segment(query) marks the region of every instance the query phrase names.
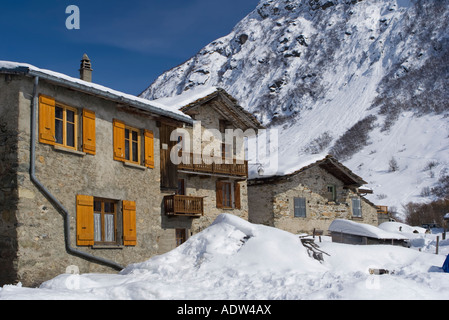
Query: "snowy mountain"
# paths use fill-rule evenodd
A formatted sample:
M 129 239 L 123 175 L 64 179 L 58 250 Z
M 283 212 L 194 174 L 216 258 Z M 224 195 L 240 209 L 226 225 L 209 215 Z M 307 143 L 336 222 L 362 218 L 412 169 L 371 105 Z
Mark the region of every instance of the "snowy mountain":
M 246 17 L 227 35 L 209 44 L 189 60 L 161 75 L 141 96 L 150 100 L 178 95 L 190 89 L 202 86 L 215 86 L 223 88 L 237 99 L 244 108 L 256 115 L 267 128 L 279 130 L 279 173 L 286 171 L 314 155 L 331 153 L 368 182 L 375 193 L 367 197 L 377 204 L 395 206 L 399 211 L 408 201 L 423 202 L 432 198 L 430 191 L 440 178 L 449 174 L 449 33 L 449 2 L 440 0 L 261 0 L 257 8 Z

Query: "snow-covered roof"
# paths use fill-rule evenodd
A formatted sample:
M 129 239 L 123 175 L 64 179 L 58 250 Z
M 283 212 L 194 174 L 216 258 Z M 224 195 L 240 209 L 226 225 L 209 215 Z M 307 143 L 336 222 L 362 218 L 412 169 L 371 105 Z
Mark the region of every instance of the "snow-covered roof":
M 200 86 L 185 91 L 178 95 L 171 97 L 166 97 L 153 100 L 152 101 L 157 104 L 167 108 L 175 108 L 189 115 L 189 110 L 205 103 L 218 96 L 222 97 L 221 101 L 226 101 L 223 106 L 219 111 L 225 117 L 236 123 L 241 122 L 247 128 L 262 129 L 263 127 L 253 114 L 250 113 L 238 104 L 237 100 L 223 89 L 218 87 L 210 86 Z
M 361 236 L 378 239 L 391 239 L 404 240 L 408 239 L 408 238 L 399 234 L 386 231 L 374 226 L 362 223 L 358 223 L 353 221 L 342 219 L 335 219 L 329 227 L 329 231 L 333 232 L 337 232 Z
M 398 222 L 390 221 L 388 222 L 384 222 L 379 225 L 379 228 L 383 230 L 388 232 L 399 233 L 416 233 L 425 234 L 427 230 L 427 229 L 421 227 L 415 226 L 410 226 L 406 224 Z
M 0 61 L 0 73 L 27 74 L 33 76 L 38 76 L 49 81 L 57 82 L 58 84 L 74 88 L 78 89 L 77 90 L 99 95 L 105 98 L 112 99 L 122 103 L 130 105 L 134 107 L 179 120 L 185 122 L 191 123 L 192 121 L 191 117 L 185 114 L 176 107 L 174 107 L 168 104 L 163 104 L 118 91 L 101 85 L 89 82 L 60 73 L 49 70 L 39 68 L 29 64 L 7 61 Z
M 358 185 L 360 186 L 368 183 L 360 177 L 354 173 L 348 168 L 341 163 L 336 160 L 332 155 L 328 155 L 323 158 L 323 155 L 313 155 L 308 157 L 303 161 L 293 164 L 294 166 L 288 170 L 283 171 L 289 173 L 282 173 L 278 175 L 274 176 L 270 176 L 259 178 L 251 179 L 253 183 L 269 183 L 273 180 L 287 179 L 292 176 L 296 175 L 314 166 L 319 166 L 328 172 L 333 175 L 338 179 L 348 185 Z
M 213 86 L 199 86 L 201 87 L 196 87 L 180 94 L 172 97 L 167 97 L 151 100 L 156 103 L 167 107 L 174 108 L 178 110 L 185 106 L 195 102 L 198 100 L 210 95 L 218 91 L 218 88 Z

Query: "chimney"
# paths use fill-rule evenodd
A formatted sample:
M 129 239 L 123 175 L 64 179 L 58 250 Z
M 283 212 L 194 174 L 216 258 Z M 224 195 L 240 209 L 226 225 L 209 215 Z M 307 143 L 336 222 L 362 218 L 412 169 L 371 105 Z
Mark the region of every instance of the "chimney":
M 91 63 L 89 57 L 86 55 L 88 54 L 84 54 L 82 59 L 81 62 L 80 71 L 80 79 L 81 79 L 88 82 L 92 82 L 92 72 Z

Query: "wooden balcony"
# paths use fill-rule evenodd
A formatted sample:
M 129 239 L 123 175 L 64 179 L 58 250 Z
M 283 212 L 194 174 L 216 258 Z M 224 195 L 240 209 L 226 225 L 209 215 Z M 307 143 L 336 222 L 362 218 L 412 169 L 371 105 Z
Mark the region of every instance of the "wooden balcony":
M 164 201 L 165 213 L 170 216 L 183 216 L 198 217 L 202 216 L 204 211 L 203 202 L 203 197 L 195 197 L 180 195 L 171 195 L 164 197 Z
M 194 154 L 188 154 L 183 157 L 183 161 L 178 166 L 178 170 L 182 170 L 191 172 L 196 173 L 201 173 L 217 175 L 221 175 L 241 177 L 248 178 L 248 161 L 239 160 L 235 159 L 232 160 L 233 163 L 227 163 L 224 157 L 221 164 L 215 162 L 219 161 L 209 161 L 212 163 L 207 163 L 200 155 Z

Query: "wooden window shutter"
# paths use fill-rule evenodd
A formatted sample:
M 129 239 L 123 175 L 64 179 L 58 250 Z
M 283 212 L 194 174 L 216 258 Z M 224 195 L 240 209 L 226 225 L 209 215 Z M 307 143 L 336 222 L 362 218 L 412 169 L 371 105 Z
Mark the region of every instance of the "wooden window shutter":
M 55 100 L 52 98 L 44 96 L 40 96 L 39 99 L 39 142 L 47 144 L 54 145 L 55 143 Z
M 219 208 L 223 208 L 223 184 L 221 181 L 217 181 L 216 184 L 216 207 Z
M 113 159 L 115 160 L 124 161 L 125 159 L 125 124 L 122 122 L 118 120 L 114 119 L 113 122 L 113 150 L 114 154 Z
M 123 203 L 123 241 L 125 246 L 134 246 L 137 244 L 136 223 L 136 203 L 133 201 L 128 201 L 124 200 Z
M 304 198 L 299 198 L 295 197 L 294 200 L 294 217 L 306 217 L 306 199 Z
M 86 153 L 95 155 L 96 153 L 96 139 L 95 122 L 96 118 L 95 116 L 95 112 L 85 109 L 83 109 L 83 151 Z
M 237 209 L 241 209 L 240 190 L 240 184 L 237 182 L 235 182 L 234 187 L 234 207 Z
M 88 246 L 94 244 L 94 198 L 91 196 L 77 195 L 76 202 L 76 209 L 77 219 L 76 217 L 77 225 L 77 246 Z
M 145 166 L 149 168 L 154 168 L 154 136 L 153 131 L 145 130 L 144 133 L 144 144 L 145 162 Z

